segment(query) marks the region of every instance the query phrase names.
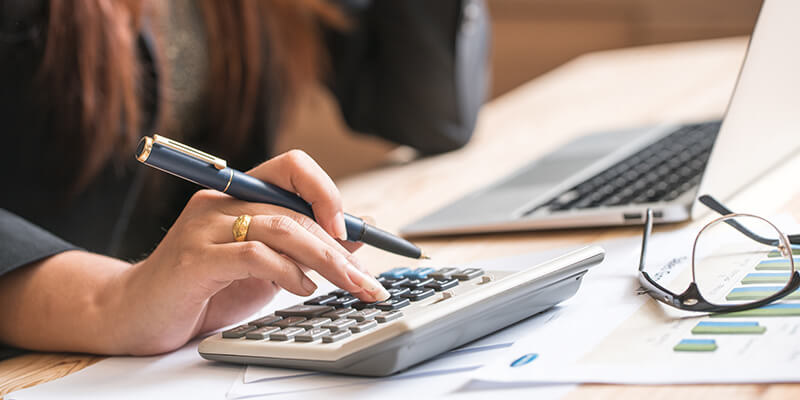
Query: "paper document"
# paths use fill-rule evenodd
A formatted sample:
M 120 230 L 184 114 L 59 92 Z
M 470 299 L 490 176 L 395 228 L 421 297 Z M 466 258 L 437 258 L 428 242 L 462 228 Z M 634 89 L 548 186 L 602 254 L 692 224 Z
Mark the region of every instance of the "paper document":
M 587 382 L 646 384 L 697 383 L 781 382 L 800 381 L 800 371 L 797 367 L 800 350 L 800 296 L 793 295 L 777 304 L 739 314 L 719 315 L 685 312 L 660 304 L 645 294 L 638 294 L 637 264 L 640 241 L 621 244 L 619 248 L 606 247 L 609 255 L 604 266 L 586 282 L 569 306 L 562 309 L 547 326 L 518 341 L 501 357 L 475 373 L 475 380 L 498 383 Z M 675 292 L 682 292 L 691 280 L 690 258 L 691 244 L 698 229 L 694 226 L 666 234 L 656 233 L 648 247 L 648 267 Z M 763 286 L 758 280 L 763 279 L 756 263 L 730 264 L 732 279 L 720 283 L 719 289 L 731 296 L 744 295 Z M 798 232 L 797 223 L 789 218 L 777 218 L 778 225 L 786 232 Z
M 327 398 L 345 398 L 350 399 L 354 396 L 362 396 L 366 398 L 406 398 L 418 389 L 409 390 L 415 387 L 426 390 L 423 397 L 433 397 L 455 392 L 470 381 L 470 373 L 512 346 L 514 340 L 525 335 L 547 323 L 550 316 L 556 312 L 557 308 L 521 322 L 497 333 L 443 354 L 408 370 L 389 377 L 367 377 L 347 376 L 316 372 L 254 366 L 248 366 L 245 373 L 237 379 L 227 396 L 228 400 L 277 397 L 284 398 L 309 398 L 309 396 L 323 396 Z M 572 387 L 563 385 L 536 392 L 538 398 L 557 398 Z M 467 398 L 473 395 L 480 397 L 480 391 L 470 394 L 465 392 L 459 393 L 458 398 Z

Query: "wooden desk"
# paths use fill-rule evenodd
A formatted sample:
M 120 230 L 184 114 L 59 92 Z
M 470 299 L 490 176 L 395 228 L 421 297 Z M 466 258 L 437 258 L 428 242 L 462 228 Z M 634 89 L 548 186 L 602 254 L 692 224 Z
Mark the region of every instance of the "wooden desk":
M 696 120 L 722 115 L 733 87 L 746 46 L 745 38 L 665 45 L 597 53 L 581 57 L 491 102 L 484 108 L 474 140 L 464 150 L 403 165 L 389 166 L 339 182 L 346 209 L 359 215 L 373 216 L 383 228 L 395 229 L 466 193 L 490 182 L 584 132 L 665 121 Z M 429 239 L 418 241 L 435 259 L 430 265 L 442 265 L 591 242 L 640 233 L 640 228 L 629 228 L 505 234 Z M 571 394 L 570 398 L 627 398 L 692 396 L 763 398 L 800 398 L 800 385 L 740 385 L 654 386 L 584 385 Z M 94 356 L 47 354 L 31 354 L 0 362 L 0 394 L 64 376 L 102 359 Z M 775 181 L 800 168 L 800 156 L 730 202 L 735 209 L 770 214 L 778 210 L 790 211 L 800 218 L 800 194 L 776 189 Z M 363 261 L 377 272 L 398 265 L 409 265 L 408 260 L 370 249 L 358 252 Z

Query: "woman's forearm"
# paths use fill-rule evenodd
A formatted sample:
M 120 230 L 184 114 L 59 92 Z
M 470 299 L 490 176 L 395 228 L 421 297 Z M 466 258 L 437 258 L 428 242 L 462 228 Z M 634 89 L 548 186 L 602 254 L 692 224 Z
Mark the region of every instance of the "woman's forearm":
M 129 352 L 121 331 L 124 327 L 110 321 L 118 320 L 123 295 L 118 290 L 121 278 L 132 265 L 116 259 L 82 251 L 68 251 L 47 258 L 0 277 L 0 342 L 18 347 L 46 351 L 70 351 L 106 354 L 125 354 Z

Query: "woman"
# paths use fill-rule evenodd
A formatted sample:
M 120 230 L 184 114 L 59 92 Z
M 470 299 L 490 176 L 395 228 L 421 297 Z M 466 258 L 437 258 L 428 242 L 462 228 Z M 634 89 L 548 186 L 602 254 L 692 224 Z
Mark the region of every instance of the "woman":
M 485 90 L 487 27 L 484 4 L 477 0 L 451 1 L 196 0 L 153 1 L 139 0 L 0 0 L 0 117 L 5 154 L 1 174 L 5 187 L 0 194 L 0 344 L 36 350 L 145 355 L 174 350 L 197 335 L 236 322 L 258 310 L 282 288 L 299 295 L 310 295 L 316 287 L 303 273 L 310 269 L 367 302 L 388 296 L 351 253 L 355 246 L 340 239 L 345 236 L 341 200 L 333 182 L 310 157 L 297 150 L 266 160 L 283 115 L 299 91 L 320 78 L 332 89 L 350 126 L 432 154 L 458 148 L 468 140 Z M 132 144 L 155 130 L 226 158 L 232 166 L 256 166 L 247 173 L 297 193 L 312 204 L 317 222 L 277 206 L 248 203 L 161 176 L 133 163 Z M 238 215 L 253 215 L 246 241 L 234 242 L 230 229 Z

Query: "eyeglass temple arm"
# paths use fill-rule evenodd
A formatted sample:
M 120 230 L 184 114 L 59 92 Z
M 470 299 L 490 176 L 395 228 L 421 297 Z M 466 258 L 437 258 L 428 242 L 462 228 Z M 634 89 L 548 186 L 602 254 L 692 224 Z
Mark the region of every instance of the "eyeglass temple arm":
M 753 240 L 763 244 L 773 246 L 778 244 L 776 239 L 765 238 L 749 230 L 734 220 L 727 220 L 723 221 Z M 724 206 L 710 195 L 701 195 L 698 199 L 701 203 L 720 214 L 723 215 L 733 214 L 733 211 Z M 791 244 L 800 244 L 800 235 L 787 235 Z
M 651 234 L 653 222 L 652 223 L 653 215 L 652 209 L 648 208 L 646 211 L 646 214 L 644 230 L 642 238 L 642 243 L 639 264 L 639 271 L 643 271 L 645 266 L 647 242 Z

